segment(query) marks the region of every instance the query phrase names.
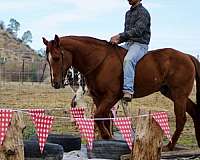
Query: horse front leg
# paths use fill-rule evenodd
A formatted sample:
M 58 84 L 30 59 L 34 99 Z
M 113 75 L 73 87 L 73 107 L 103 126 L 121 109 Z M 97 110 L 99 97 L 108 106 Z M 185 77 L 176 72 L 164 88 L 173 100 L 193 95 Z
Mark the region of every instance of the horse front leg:
M 107 99 L 103 99 L 103 101 L 101 101 L 99 106 L 96 107 L 96 111 L 94 117 L 97 118 L 109 118 L 110 111 L 113 105 L 114 104 Z M 95 122 L 99 130 L 100 134 L 103 140 L 104 139 L 111 139 L 112 137 L 112 133 L 110 125 L 111 125 L 111 124 L 110 120 L 95 120 Z
M 174 109 L 176 120 L 176 128 L 174 133 L 172 137 L 172 141 L 168 143 L 169 144 L 165 147 L 167 148 L 163 148 L 164 151 L 171 150 L 173 150 L 177 142 L 179 137 L 180 137 L 180 135 L 183 130 L 186 120 L 186 108 L 187 98 L 183 96 L 175 99 L 174 100 Z

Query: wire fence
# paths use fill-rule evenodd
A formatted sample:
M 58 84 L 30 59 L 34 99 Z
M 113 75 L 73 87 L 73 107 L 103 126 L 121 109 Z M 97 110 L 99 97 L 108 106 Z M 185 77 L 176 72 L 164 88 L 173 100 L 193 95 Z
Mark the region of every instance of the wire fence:
M 24 60 L 18 64 L 11 62 L 7 61 L 4 63 L 0 63 L 0 108 L 40 108 L 44 108 L 49 110 L 52 109 L 59 108 L 63 111 L 70 108 L 72 99 L 75 94 L 73 87 L 67 86 L 65 88 L 57 90 L 51 86 L 51 80 L 50 76 L 49 67 L 46 62 L 43 61 L 39 62 L 35 62 Z M 87 100 L 86 105 L 92 105 L 91 99 Z
M 45 62 L 36 62 L 24 61 L 24 60 L 20 63 L 21 62 L 16 63 L 12 62 L 4 62 L 0 63 L 0 81 L 7 82 L 40 82 L 47 78 L 49 74 L 48 71 L 49 71 L 48 67 Z

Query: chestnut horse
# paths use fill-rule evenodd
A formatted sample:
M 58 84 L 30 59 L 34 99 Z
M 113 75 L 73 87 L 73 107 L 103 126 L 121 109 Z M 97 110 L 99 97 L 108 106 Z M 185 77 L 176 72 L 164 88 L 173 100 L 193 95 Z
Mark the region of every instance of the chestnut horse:
M 49 41 L 43 38 L 43 42 L 46 46 L 47 61 L 49 62 L 52 86 L 57 89 L 64 87 L 64 81 L 66 74 L 66 72 L 71 65 L 78 70 L 85 76 L 87 85 L 91 95 L 97 108 L 95 115 L 96 118 L 103 118 L 108 117 L 111 107 L 119 101 L 122 97 L 123 71 L 123 60 L 126 54 L 126 50 L 119 46 L 113 45 L 106 41 L 90 37 L 78 36 L 68 36 L 59 38 L 56 34 L 54 40 Z M 174 110 L 176 118 L 176 128 L 172 138 L 172 142 L 168 143 L 167 148 L 172 151 L 184 127 L 186 120 L 186 113 L 187 111 L 192 118 L 194 123 L 197 142 L 200 147 L 200 64 L 196 58 L 192 56 L 170 48 L 165 48 L 156 50 L 150 51 L 139 61 L 136 68 L 135 85 L 135 91 L 133 98 L 143 97 L 153 93 L 159 91 L 174 102 Z M 105 122 L 101 121 L 96 121 L 97 126 L 99 127 L 102 138 L 107 139 L 112 137 Z M 197 105 L 188 98 L 192 90 L 195 78 L 196 78 L 196 93 Z

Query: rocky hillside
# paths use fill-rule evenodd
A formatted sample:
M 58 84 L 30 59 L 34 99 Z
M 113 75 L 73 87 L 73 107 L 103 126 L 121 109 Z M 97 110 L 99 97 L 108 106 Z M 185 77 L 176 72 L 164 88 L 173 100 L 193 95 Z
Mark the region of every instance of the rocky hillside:
M 45 58 L 40 56 L 32 49 L 27 45 L 23 44 L 20 39 L 15 38 L 13 35 L 5 31 L 0 29 L 0 82 L 3 78 L 3 80 L 12 81 L 23 81 L 21 80 L 28 81 L 38 81 L 43 73 L 44 66 L 46 62 Z M 45 74 L 48 71 L 46 70 Z
M 28 59 L 33 62 L 41 60 L 41 57 L 38 56 L 34 50 L 29 47 L 29 46 L 22 43 L 16 38 L 12 35 L 10 33 L 6 32 L 5 31 L 0 29 L 0 58 L 6 58 L 8 62 L 9 61 L 12 61 L 19 62 L 23 60 L 24 59 Z

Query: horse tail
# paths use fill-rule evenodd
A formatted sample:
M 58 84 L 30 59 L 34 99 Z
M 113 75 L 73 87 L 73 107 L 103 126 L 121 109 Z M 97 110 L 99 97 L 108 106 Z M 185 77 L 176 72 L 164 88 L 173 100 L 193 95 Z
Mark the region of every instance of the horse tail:
M 195 67 L 196 75 L 196 104 L 194 103 L 189 99 L 188 98 L 187 107 L 187 111 L 192 118 L 194 123 L 196 139 L 197 139 L 198 146 L 200 147 L 200 62 L 194 57 L 190 55 L 189 55 Z
M 199 112 L 200 112 L 200 63 L 195 57 L 190 55 L 190 57 L 192 61 L 195 66 L 196 74 L 196 101 Z

